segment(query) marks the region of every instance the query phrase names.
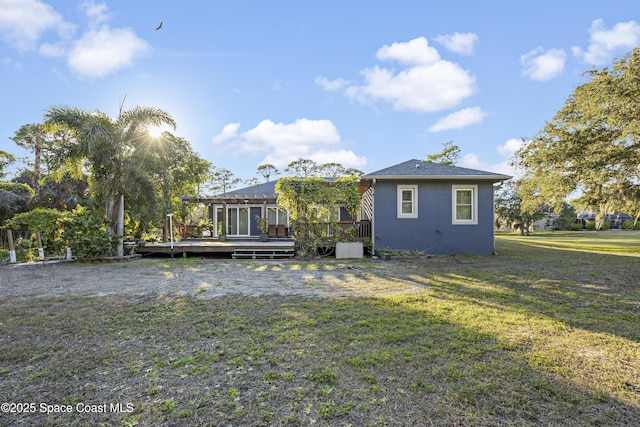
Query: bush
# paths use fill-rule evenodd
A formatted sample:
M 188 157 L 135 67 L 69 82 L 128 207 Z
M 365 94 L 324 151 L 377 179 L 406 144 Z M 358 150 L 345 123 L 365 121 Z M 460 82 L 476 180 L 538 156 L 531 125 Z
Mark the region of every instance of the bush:
M 105 221 L 104 217 L 96 210 L 89 210 L 81 206 L 79 206 L 72 211 L 70 217 L 65 219 L 62 224 L 64 228 L 63 236 L 74 254 L 79 258 L 95 258 L 111 254 L 112 245 L 112 241 L 106 230 Z
M 611 227 L 611 223 L 607 221 L 605 221 L 604 223 L 603 221 L 602 228 L 601 226 L 600 230 L 609 230 Z
M 590 231 L 595 231 L 596 227 L 595 226 L 595 222 L 593 221 L 587 221 L 586 224 L 586 229 Z
M 580 223 L 572 223 L 570 226 L 570 230 L 573 231 L 580 231 L 583 229 L 583 225 Z
M 640 230 L 640 221 L 638 222 L 634 225 L 634 221 L 630 220 L 626 220 L 622 223 L 622 227 L 623 229 L 632 230 Z
M 53 209 L 43 208 L 39 208 L 31 211 L 18 214 L 7 222 L 7 226 L 15 230 L 26 228 L 32 233 L 40 231 L 43 247 L 47 253 L 59 255 L 63 253 L 66 244 L 62 236 L 63 230 L 61 224 L 65 217 L 69 216 L 70 212 L 63 212 Z
M 94 258 L 111 254 L 114 243 L 106 231 L 105 221 L 102 215 L 97 211 L 79 206 L 71 212 L 61 212 L 54 209 L 47 209 L 41 208 L 16 215 L 6 223 L 10 228 L 19 229 L 26 226 L 32 234 L 40 230 L 44 251 L 49 254 L 59 255 L 63 254 L 67 246 L 71 247 L 73 254 L 81 258 Z M 25 253 L 25 257 L 31 256 Z

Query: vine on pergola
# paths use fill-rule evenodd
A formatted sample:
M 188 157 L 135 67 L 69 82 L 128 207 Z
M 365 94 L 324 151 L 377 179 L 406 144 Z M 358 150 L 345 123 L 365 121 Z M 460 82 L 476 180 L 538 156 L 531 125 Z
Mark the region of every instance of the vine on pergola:
M 303 254 L 315 254 L 318 247 L 333 241 L 342 240 L 349 240 L 355 238 L 355 221 L 361 201 L 357 186 L 358 179 L 354 176 L 339 178 L 333 181 L 315 177 L 299 178 L 288 177 L 279 179 L 275 188 L 278 198 L 279 207 L 288 211 L 295 224 L 295 237 L 298 253 Z M 330 237 L 323 233 L 318 225 L 324 222 L 322 218 L 328 217 L 330 210 L 340 204 L 344 206 L 351 218 L 354 218 L 353 233 L 344 232 L 340 229 L 336 228 Z

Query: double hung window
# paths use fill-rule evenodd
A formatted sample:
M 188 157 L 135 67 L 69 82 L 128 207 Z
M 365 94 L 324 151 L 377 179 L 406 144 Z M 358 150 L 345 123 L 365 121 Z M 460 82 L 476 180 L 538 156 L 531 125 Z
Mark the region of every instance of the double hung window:
M 397 185 L 397 218 L 418 218 L 418 185 Z
M 464 224 L 473 225 L 477 224 L 477 185 L 468 186 L 454 185 L 452 193 L 452 211 L 453 217 L 451 222 L 455 225 L 460 225 Z

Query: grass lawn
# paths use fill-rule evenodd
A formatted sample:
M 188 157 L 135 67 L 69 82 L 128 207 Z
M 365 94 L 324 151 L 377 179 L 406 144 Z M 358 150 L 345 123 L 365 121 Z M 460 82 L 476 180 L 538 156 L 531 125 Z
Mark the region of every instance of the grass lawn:
M 582 425 L 623 426 L 640 424 L 640 232 L 611 232 L 540 233 L 527 237 L 511 234 L 497 236 L 497 256 L 410 257 L 388 261 L 361 260 L 352 264 L 375 286 L 412 285 L 417 291 L 399 296 L 372 298 L 226 297 L 210 299 L 169 297 L 144 299 L 114 297 L 13 299 L 0 300 L 0 402 L 37 403 L 23 414 L 0 413 L 0 425 L 318 425 L 325 426 L 442 425 Z M 319 263 L 336 261 L 294 261 L 303 269 L 315 269 Z M 50 408 L 45 405 L 70 405 L 72 413 L 59 412 L 67 407 Z

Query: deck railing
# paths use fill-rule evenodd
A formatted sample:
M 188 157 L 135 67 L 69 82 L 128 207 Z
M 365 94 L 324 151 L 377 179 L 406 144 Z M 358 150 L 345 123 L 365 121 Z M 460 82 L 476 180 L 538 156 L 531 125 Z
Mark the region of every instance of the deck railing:
M 319 223 L 310 225 L 310 233 L 317 238 L 329 238 L 339 240 L 362 240 L 365 238 L 371 238 L 371 221 L 353 222 L 331 222 Z

